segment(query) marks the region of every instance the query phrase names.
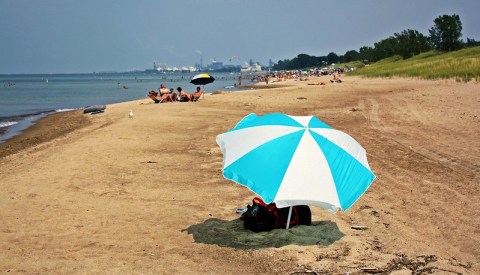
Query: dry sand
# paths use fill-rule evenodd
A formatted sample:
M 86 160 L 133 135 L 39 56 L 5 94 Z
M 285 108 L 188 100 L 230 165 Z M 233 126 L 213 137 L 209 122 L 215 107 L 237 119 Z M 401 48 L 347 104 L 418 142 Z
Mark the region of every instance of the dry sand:
M 321 274 L 341 274 L 400 270 L 400 274 L 480 274 L 480 137 L 480 84 L 406 79 L 368 79 L 344 76 L 343 84 L 332 84 L 324 77 L 303 81 L 289 81 L 269 84 L 280 88 L 207 95 L 199 102 L 155 104 L 149 99 L 110 105 L 104 114 L 93 116 L 75 112 L 48 117 L 14 140 L 1 145 L 0 170 L 0 272 L 23 273 L 156 274 L 302 274 L 315 271 Z M 245 188 L 223 178 L 221 174 L 222 155 L 215 141 L 216 135 L 230 129 L 244 116 L 253 112 L 260 114 L 281 112 L 293 115 L 315 115 L 332 126 L 350 134 L 366 148 L 370 165 L 377 177 L 369 190 L 349 211 L 333 215 L 319 208 L 312 207 L 314 225 L 256 234 L 244 230 L 234 209 L 250 203 L 254 195 Z M 367 226 L 366 230 L 351 229 L 356 225 Z M 128 111 L 133 110 L 134 118 L 129 120 Z M 308 85 L 322 81 L 327 85 Z

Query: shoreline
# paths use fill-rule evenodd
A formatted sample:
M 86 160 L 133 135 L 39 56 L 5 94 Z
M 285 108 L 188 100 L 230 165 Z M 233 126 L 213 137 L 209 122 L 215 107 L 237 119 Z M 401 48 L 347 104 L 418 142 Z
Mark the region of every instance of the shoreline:
M 3 118 L 8 125 L 0 128 L 0 145 L 13 138 L 21 134 L 29 129 L 33 126 L 39 121 L 49 116 L 54 115 L 61 113 L 79 110 L 83 110 L 83 108 L 76 109 L 68 109 L 48 110 L 40 111 L 29 114 L 25 114 L 15 115 Z M 247 90 L 269 88 L 267 87 L 256 87 L 254 83 L 250 85 L 245 85 L 239 88 L 237 87 L 230 89 L 220 89 L 215 91 L 209 92 L 206 94 L 239 92 Z M 130 100 L 124 101 L 123 102 L 127 102 L 139 100 L 144 98 L 138 98 Z M 122 102 L 117 102 L 105 104 L 108 105 L 122 103 Z
M 3 125 L 0 129 L 0 143 L 4 143 L 7 140 L 21 133 L 35 124 L 38 120 L 46 117 L 53 114 L 60 113 L 68 111 L 74 111 L 77 109 L 60 109 L 58 110 L 50 110 L 40 111 L 32 113 L 27 114 L 15 115 L 1 118 L 5 121 L 1 123 Z
M 187 93 L 196 86 L 189 83 L 191 74 L 174 73 L 166 75 L 161 74 L 155 75 L 141 73 L 124 76 L 120 74 L 110 77 L 106 77 L 93 73 L 79 75 L 65 74 L 52 74 L 47 77 L 41 74 L 37 75 L 16 75 L 13 79 L 0 76 L 3 80 L 10 79 L 15 85 L 11 87 L 0 87 L 2 100 L 0 116 L 0 138 L 1 142 L 30 126 L 31 121 L 43 115 L 68 109 L 72 110 L 98 104 L 109 104 L 133 100 L 144 97 L 151 89 L 157 89 L 162 82 L 166 82 L 168 86 L 185 86 Z M 211 89 L 225 88 L 227 84 L 234 83 L 232 77 L 224 73 L 219 73 L 217 81 L 205 87 L 207 92 Z M 24 98 L 18 98 L 17 94 L 27 94 L 32 92 L 32 96 Z M 120 83 L 125 86 L 131 89 L 121 89 Z M 231 86 L 230 90 L 235 90 L 237 87 Z M 46 79 L 51 79 L 47 83 Z
M 83 114 L 83 110 L 73 110 L 71 111 L 59 112 L 51 114 L 34 121 L 32 125 L 14 136 L 10 137 L 2 143 L 0 143 L 0 159 L 19 152 L 42 144 L 66 135 L 71 132 L 87 126 L 91 123 Z
M 480 272 L 480 229 L 478 183 L 480 179 L 480 141 L 476 138 L 480 129 L 478 84 L 404 79 L 370 79 L 342 76 L 343 84 L 328 83 L 328 77 L 313 78 L 306 81 L 288 80 L 268 85 L 276 88 L 207 94 L 199 102 L 155 104 L 148 98 L 107 105 L 106 112 L 95 117 L 74 111 L 43 119 L 22 138 L 33 141 L 45 134 L 51 134 L 50 140 L 33 144 L 29 149 L 19 146 L 17 152 L 0 159 L 0 188 L 4 194 L 0 199 L 0 243 L 5 247 L 0 259 L 0 270 L 29 273 L 130 273 L 178 274 L 247 273 L 289 274 L 303 272 L 362 273 L 362 268 L 414 271 L 424 268 L 434 271 L 447 270 L 470 275 Z M 369 163 L 377 178 L 367 192 L 347 211 L 333 215 L 319 208 L 311 207 L 314 227 L 295 227 L 288 234 L 283 230 L 257 234 L 245 231 L 235 212 L 237 208 L 251 203 L 254 194 L 245 188 L 222 177 L 222 154 L 215 141 L 216 136 L 234 127 L 239 120 L 250 113 L 261 114 L 279 112 L 294 115 L 314 115 L 331 126 L 352 136 L 366 149 Z M 313 242 L 300 244 L 297 239 L 306 232 Z M 130 110 L 135 114 L 133 118 L 127 117 Z M 360 231 L 351 227 L 366 226 Z M 323 80 L 327 85 L 314 85 Z
M 67 134 L 73 130 L 83 128 L 89 124 L 82 118 L 91 114 L 83 114 L 83 109 L 75 109 L 77 110 L 57 111 L 50 111 L 40 112 L 37 114 L 27 115 L 31 117 L 39 116 L 39 118 L 32 119 L 28 121 L 22 120 L 11 126 L 3 127 L 6 128 L 1 134 L 9 134 L 9 136 L 0 143 L 0 158 L 13 154 L 21 150 L 52 140 L 57 137 Z M 239 92 L 250 91 L 261 89 L 265 89 L 276 88 L 274 87 L 265 87 L 257 83 L 255 84 L 247 84 L 233 90 L 217 90 L 206 94 L 213 94 Z M 58 127 L 51 127 L 51 126 L 55 120 L 61 121 L 69 125 L 67 129 L 62 129 Z M 29 124 L 19 130 L 15 130 L 10 133 L 12 127 L 16 126 L 19 124 Z M 111 105 L 132 102 L 144 99 L 144 98 L 127 101 L 107 104 L 107 109 L 109 105 Z M 67 121 L 72 119 L 77 123 L 79 123 L 77 128 Z M 50 127 L 53 129 L 47 130 L 38 130 L 46 127 Z M 78 115 L 72 115 L 72 113 L 78 113 Z

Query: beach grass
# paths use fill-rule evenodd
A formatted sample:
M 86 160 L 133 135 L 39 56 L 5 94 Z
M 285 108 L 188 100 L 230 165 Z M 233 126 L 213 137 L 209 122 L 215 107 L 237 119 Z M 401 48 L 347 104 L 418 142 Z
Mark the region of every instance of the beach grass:
M 344 68 L 348 67 L 353 68 L 353 67 L 357 68 L 361 68 L 365 66 L 365 63 L 361 61 L 349 61 L 351 62 L 343 63 L 342 63 L 338 65 L 340 68 Z
M 454 79 L 460 82 L 467 82 L 473 80 L 480 81 L 480 47 L 474 47 L 452 52 L 445 53 L 434 51 L 423 53 L 408 59 L 403 59 L 397 55 L 380 61 L 355 71 L 349 72 L 349 74 L 354 75 L 372 77 L 392 77 L 396 76 L 405 77 L 412 77 L 424 79 Z

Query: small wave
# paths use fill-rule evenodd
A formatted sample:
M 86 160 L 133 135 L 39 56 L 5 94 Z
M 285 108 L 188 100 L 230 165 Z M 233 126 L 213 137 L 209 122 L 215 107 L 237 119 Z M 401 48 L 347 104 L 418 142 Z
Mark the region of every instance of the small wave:
M 20 114 L 9 116 L 0 116 L 0 121 L 11 121 L 9 120 L 17 121 L 27 119 L 31 117 L 35 117 L 40 115 L 51 114 L 56 112 L 56 110 L 40 110 L 38 111 L 33 111 L 22 114 Z
M 12 122 L 8 121 L 6 122 L 0 122 L 0 128 L 4 127 L 8 127 L 19 123 L 17 122 Z
M 76 109 L 59 109 L 55 110 L 55 112 L 64 112 L 78 110 Z

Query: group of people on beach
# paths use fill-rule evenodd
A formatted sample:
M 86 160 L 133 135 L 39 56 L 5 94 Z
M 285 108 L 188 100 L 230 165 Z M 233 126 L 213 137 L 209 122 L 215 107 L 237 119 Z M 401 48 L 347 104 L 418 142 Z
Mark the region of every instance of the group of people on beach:
M 177 87 L 177 92 L 175 92 L 174 88 L 167 89 L 165 85 L 162 83 L 158 91 L 158 92 L 153 90 L 149 92 L 147 96 L 153 100 L 157 103 L 172 102 L 178 101 L 181 102 L 198 101 L 204 92 L 197 86 L 195 93 L 190 94 L 184 91 L 181 87 Z
M 278 82 L 287 80 L 292 79 L 303 81 L 307 81 L 312 77 L 329 76 L 333 76 L 333 79 L 330 80 L 330 82 L 335 83 L 341 83 L 344 81 L 340 79 L 340 75 L 347 71 L 341 68 L 327 69 L 321 69 L 318 68 L 307 71 L 297 70 L 286 71 L 270 72 L 266 74 L 256 74 L 245 76 L 252 82 L 257 82 L 264 81 L 268 87 L 269 82 Z M 241 85 L 241 75 L 238 80 L 238 84 Z M 351 68 L 348 70 L 354 70 L 357 68 Z

